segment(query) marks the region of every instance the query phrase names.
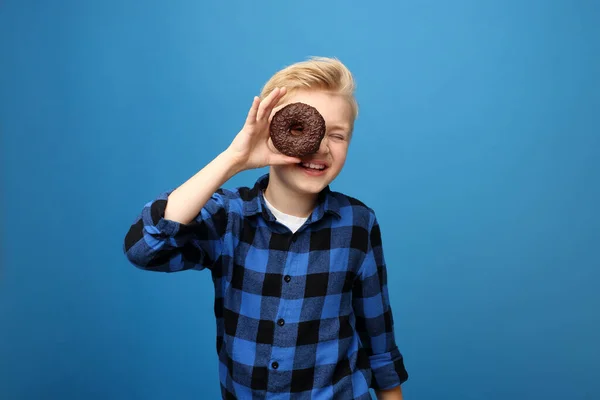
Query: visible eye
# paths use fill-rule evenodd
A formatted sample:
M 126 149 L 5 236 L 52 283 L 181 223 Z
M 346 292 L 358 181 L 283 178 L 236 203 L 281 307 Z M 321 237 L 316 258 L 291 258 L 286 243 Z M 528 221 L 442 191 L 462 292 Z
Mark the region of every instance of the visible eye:
M 333 139 L 338 140 L 344 140 L 345 138 L 345 136 L 340 134 L 332 134 L 329 136 Z

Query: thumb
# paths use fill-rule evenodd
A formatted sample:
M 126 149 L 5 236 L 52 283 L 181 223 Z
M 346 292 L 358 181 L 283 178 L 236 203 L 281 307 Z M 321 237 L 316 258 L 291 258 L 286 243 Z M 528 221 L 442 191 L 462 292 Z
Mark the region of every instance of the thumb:
M 293 164 L 297 164 L 301 162 L 301 159 L 294 157 L 287 156 L 283 154 L 273 154 L 271 157 L 269 164 L 272 165 L 280 165 Z

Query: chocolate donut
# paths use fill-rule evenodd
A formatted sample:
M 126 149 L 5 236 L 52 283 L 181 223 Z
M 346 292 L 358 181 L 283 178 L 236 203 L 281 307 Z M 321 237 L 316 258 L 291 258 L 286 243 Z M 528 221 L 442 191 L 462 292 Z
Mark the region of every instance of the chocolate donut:
M 274 147 L 282 153 L 289 156 L 296 157 L 302 157 L 317 152 L 325 135 L 326 127 L 325 121 L 321 114 L 313 107 L 307 104 L 296 102 L 288 105 L 280 109 L 273 117 L 270 126 L 270 134 Z

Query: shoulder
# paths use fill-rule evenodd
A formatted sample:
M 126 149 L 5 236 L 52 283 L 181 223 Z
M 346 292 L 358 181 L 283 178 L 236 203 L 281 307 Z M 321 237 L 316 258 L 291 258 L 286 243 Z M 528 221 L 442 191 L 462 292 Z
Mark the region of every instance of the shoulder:
M 238 214 L 242 214 L 244 210 L 256 203 L 258 198 L 258 194 L 256 188 L 245 186 L 236 186 L 238 187 L 229 188 L 221 187 L 212 195 L 212 199 L 222 205 L 230 212 Z
M 332 191 L 329 194 L 336 200 L 340 210 L 340 214 L 345 218 L 352 218 L 352 224 L 356 226 L 357 225 L 363 227 L 368 230 L 371 230 L 377 223 L 377 218 L 374 209 L 358 198 L 340 192 Z

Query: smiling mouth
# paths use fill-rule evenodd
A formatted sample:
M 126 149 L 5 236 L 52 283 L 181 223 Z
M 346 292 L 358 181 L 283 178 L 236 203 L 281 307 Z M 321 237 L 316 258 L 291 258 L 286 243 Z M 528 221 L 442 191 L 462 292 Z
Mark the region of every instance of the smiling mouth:
M 298 164 L 298 165 L 303 168 L 316 171 L 322 171 L 326 169 L 328 167 L 327 166 L 322 164 L 318 164 L 307 162 L 302 162 Z

